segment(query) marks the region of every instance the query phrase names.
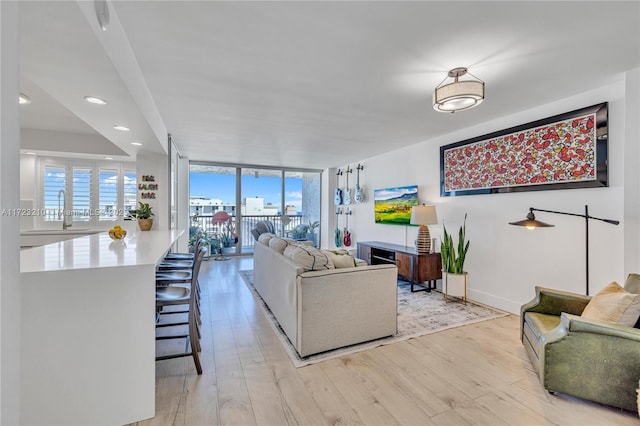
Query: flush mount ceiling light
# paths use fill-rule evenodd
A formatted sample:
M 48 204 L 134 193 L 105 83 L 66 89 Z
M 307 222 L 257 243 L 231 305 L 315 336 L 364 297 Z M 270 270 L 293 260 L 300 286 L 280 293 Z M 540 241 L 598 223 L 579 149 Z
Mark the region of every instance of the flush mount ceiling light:
M 477 106 L 483 101 L 485 92 L 484 82 L 468 72 L 467 68 L 461 67 L 452 69 L 448 72 L 448 76 L 436 87 L 433 97 L 433 106 L 436 111 L 443 112 L 455 112 L 471 108 Z M 461 80 L 459 78 L 467 74 L 474 79 Z M 448 78 L 453 78 L 454 82 L 444 83 Z
M 19 104 L 29 104 L 31 103 L 31 99 L 26 95 L 22 93 L 20 93 L 19 96 Z
M 130 131 L 130 128 L 127 127 L 122 125 L 114 125 L 113 128 L 117 130 L 124 131 Z
M 138 146 L 142 146 L 143 144 L 139 142 L 131 142 L 131 145 Z
M 105 100 L 101 98 L 90 96 L 86 96 L 84 97 L 85 101 L 86 101 L 93 104 L 101 105 L 105 105 L 107 104 L 106 100 Z

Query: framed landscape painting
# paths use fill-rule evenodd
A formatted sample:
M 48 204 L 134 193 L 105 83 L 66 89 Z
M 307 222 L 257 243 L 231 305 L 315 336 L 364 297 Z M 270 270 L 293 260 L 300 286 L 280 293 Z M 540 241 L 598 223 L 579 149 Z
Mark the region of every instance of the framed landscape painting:
M 608 103 L 595 105 L 441 147 L 440 152 L 441 196 L 451 196 L 541 190 L 600 187 L 608 187 Z
M 412 207 L 418 205 L 418 185 L 396 187 L 374 190 L 375 223 L 382 224 L 410 225 Z

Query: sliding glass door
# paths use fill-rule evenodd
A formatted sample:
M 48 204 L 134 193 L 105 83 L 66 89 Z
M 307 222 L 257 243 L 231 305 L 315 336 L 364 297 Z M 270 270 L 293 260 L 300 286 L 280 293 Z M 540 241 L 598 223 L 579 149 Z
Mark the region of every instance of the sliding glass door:
M 277 234 L 281 234 L 281 222 L 280 218 L 282 213 L 281 201 L 282 187 L 282 171 L 275 169 L 251 168 L 245 167 L 241 169 L 241 204 L 242 226 L 242 247 L 246 250 L 252 250 L 254 239 L 250 232 L 259 221 L 271 221 L 274 225 Z
M 190 166 L 190 214 L 192 221 L 192 229 L 200 228 L 206 232 L 208 237 L 227 254 L 252 253 L 254 240 L 251 231 L 259 221 L 270 221 L 279 235 L 312 240 L 319 245 L 320 193 L 321 171 L 300 171 L 265 167 L 192 162 Z

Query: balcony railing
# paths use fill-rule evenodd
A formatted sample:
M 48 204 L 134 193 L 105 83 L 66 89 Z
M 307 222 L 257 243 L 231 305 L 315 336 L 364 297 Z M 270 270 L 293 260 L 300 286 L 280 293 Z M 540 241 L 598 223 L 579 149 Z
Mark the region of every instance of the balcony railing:
M 261 221 L 271 221 L 274 225 L 276 234 L 285 236 L 286 232 L 302 224 L 302 215 L 288 216 L 290 222 L 284 227 L 282 221 L 282 216 L 272 216 L 260 215 L 250 216 L 244 215 L 242 218 L 242 236 L 238 231 L 237 220 L 237 216 L 231 216 L 232 223 L 231 227 L 239 237 L 238 243 L 241 247 L 241 253 L 252 252 L 254 242 L 254 238 L 250 231 L 255 228 L 256 224 Z M 226 226 L 226 223 L 221 226 L 212 222 L 212 215 L 191 215 L 191 225 L 196 226 L 205 231 L 208 235 L 213 237 L 221 234 Z

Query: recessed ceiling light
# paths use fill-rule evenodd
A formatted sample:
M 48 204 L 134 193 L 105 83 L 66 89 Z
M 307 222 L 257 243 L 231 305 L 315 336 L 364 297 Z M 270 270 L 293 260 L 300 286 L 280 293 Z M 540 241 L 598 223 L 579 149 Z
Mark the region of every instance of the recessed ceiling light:
M 29 152 L 25 152 L 25 154 L 30 155 L 36 155 L 36 154 L 35 152 L 27 151 Z
M 113 158 L 111 157 L 105 157 L 105 160 L 113 160 Z
M 29 104 L 31 103 L 31 99 L 26 95 L 22 93 L 20 93 L 19 96 L 19 104 Z
M 130 128 L 127 127 L 122 125 L 114 125 L 113 128 L 117 130 L 124 131 L 130 131 Z
M 132 142 L 131 144 L 135 146 L 142 146 L 143 144 L 139 142 Z
M 84 98 L 87 102 L 99 105 L 106 105 L 107 103 L 104 99 L 97 97 L 89 96 L 85 96 Z

